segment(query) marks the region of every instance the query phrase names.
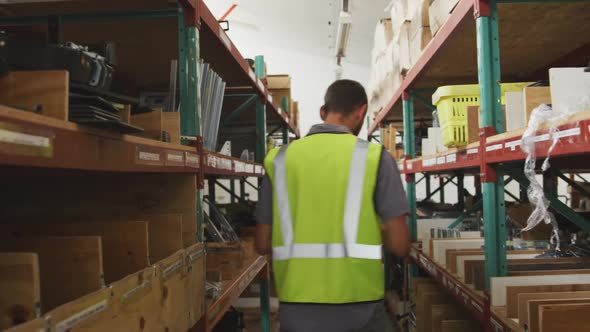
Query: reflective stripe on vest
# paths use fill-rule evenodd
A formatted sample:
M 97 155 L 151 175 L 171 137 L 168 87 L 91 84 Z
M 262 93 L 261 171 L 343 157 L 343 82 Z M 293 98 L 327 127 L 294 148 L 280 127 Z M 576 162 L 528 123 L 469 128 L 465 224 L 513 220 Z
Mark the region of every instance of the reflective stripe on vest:
M 342 258 L 381 259 L 382 255 L 381 245 L 356 244 L 364 186 L 366 165 L 369 147 L 369 143 L 359 139 L 356 143 L 352 154 L 347 189 L 344 216 L 344 243 L 293 243 L 293 226 L 288 195 L 286 165 L 286 154 L 287 146 L 283 146 L 277 154 L 273 162 L 274 168 L 274 190 L 281 227 L 282 239 L 283 246 L 273 248 L 273 260 L 287 260 L 293 258 Z

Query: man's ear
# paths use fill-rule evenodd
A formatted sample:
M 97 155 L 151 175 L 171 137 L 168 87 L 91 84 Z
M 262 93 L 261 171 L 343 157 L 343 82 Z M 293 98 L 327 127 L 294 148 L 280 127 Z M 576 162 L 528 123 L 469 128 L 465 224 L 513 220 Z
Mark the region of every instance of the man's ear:
M 325 121 L 327 116 L 327 112 L 325 106 L 321 106 L 320 109 L 320 116 L 323 122 L 324 121 Z
M 364 104 L 356 110 L 357 121 L 358 120 L 363 120 L 364 122 L 365 115 L 366 117 L 368 105 L 366 104 Z

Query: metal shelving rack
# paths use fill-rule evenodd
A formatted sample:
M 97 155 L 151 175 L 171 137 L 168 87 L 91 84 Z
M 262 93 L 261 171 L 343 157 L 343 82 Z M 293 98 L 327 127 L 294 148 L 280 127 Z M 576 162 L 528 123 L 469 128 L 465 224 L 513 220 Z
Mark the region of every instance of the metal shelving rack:
M 261 164 L 266 152 L 267 126 L 272 126 L 271 134 L 281 129 L 284 142 L 289 140 L 289 132 L 299 138 L 299 131 L 290 123 L 287 112 L 272 105 L 272 97 L 260 78 L 261 74 L 253 71 L 202 0 L 180 0 L 176 3 L 163 0 L 105 0 L 101 1 L 64 2 L 57 5 L 45 2 L 4 5 L 0 20 L 0 26 L 47 25 L 49 21 L 69 24 L 65 31 L 70 38 L 81 44 L 112 39 L 123 45 L 128 42 L 132 44 L 133 52 L 123 54 L 120 69 L 137 81 L 147 84 L 167 82 L 169 59 L 178 59 L 181 133 L 185 146 L 174 145 L 137 137 L 80 127 L 75 124 L 0 106 L 0 121 L 18 128 L 20 134 L 35 134 L 50 141 L 53 157 L 47 158 L 42 154 L 11 154 L 0 148 L 1 165 L 7 167 L 18 166 L 42 167 L 51 169 L 120 172 L 193 173 L 197 175 L 197 212 L 195 219 L 197 226 L 197 241 L 202 242 L 202 192 L 205 177 L 240 179 L 243 194 L 247 177 L 263 177 L 264 171 Z M 197 62 L 201 57 L 227 82 L 228 90 L 237 89 L 226 94 L 221 119 L 221 137 L 228 138 L 235 134 L 234 128 L 241 128 L 248 133 L 251 145 L 255 150 L 255 162 L 242 160 L 203 149 L 200 134 L 200 96 L 197 92 Z M 212 305 L 202 319 L 192 329 L 196 331 L 210 331 L 231 304 L 257 276 L 261 277 L 261 303 L 262 331 L 270 331 L 268 285 L 269 266 L 266 257 L 260 257 L 245 268 Z M 142 151 L 158 156 L 157 160 L 141 160 Z M 182 163 L 178 158 L 166 158 L 170 153 L 182 157 Z M 145 33 L 146 25 L 151 25 L 150 33 Z M 42 133 L 51 133 L 45 138 Z M 131 94 L 138 91 L 124 91 Z
M 412 237 L 416 242 L 416 174 L 424 173 L 426 179 L 432 174 L 454 174 L 462 178 L 465 173 L 480 177 L 483 199 L 475 206 L 484 210 L 486 288 L 489 292 L 490 277 L 507 275 L 504 187 L 505 183 L 514 180 L 526 187 L 528 183 L 522 173 L 522 166 L 525 156 L 518 146 L 522 132 L 504 133 L 503 115 L 500 100 L 500 82 L 547 79 L 547 71 L 550 67 L 587 65 L 590 42 L 588 37 L 590 14 L 590 1 L 498 0 L 460 0 L 451 15 L 424 50 L 416 64 L 410 69 L 390 102 L 376 117 L 369 129 L 369 139 L 382 123 L 399 119 L 399 113 L 403 114 L 405 158 L 399 165 L 406 178 L 408 200 L 412 211 L 409 220 Z M 414 136 L 414 119 L 428 116 L 433 107 L 427 100 L 437 87 L 442 85 L 471 83 L 475 81 L 480 83 L 480 142 L 461 149 L 452 149 L 446 153 L 416 159 Z M 439 282 L 482 322 L 488 331 L 512 331 L 514 326 L 499 316 L 490 306 L 488 292 L 481 297 L 414 247 L 410 255 L 415 264 Z M 560 125 L 560 140 L 552 153 L 552 168 L 577 172 L 590 169 L 586 161 L 575 156 L 590 153 L 588 142 L 590 131 L 588 113 Z M 590 223 L 558 200 L 554 192 L 549 195 L 552 208 L 584 230 L 590 230 Z M 538 133 L 536 148 L 538 158 L 545 156 L 550 144 L 546 130 Z M 554 170 L 548 177 L 567 179 Z M 558 22 L 560 17 L 567 17 L 570 22 L 563 24 Z M 461 216 L 453 225 L 458 225 L 465 216 Z M 461 193 L 463 181 L 457 181 Z M 427 195 L 432 195 L 427 185 Z

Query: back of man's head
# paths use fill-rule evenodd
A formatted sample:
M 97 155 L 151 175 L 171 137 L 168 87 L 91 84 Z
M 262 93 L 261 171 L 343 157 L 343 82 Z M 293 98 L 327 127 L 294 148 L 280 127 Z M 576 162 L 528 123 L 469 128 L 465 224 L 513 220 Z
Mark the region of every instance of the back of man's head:
M 356 81 L 345 79 L 335 81 L 329 86 L 324 97 L 324 104 L 323 108 L 326 113 L 334 112 L 335 113 L 340 113 L 345 116 L 349 115 L 359 108 L 368 103 L 367 95 L 362 85 Z

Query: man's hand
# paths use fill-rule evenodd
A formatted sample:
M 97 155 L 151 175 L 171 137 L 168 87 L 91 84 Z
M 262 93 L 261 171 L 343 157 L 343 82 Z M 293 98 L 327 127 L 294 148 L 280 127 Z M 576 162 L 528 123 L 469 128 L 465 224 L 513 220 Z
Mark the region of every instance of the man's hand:
M 411 242 L 409 231 L 407 225 L 406 216 L 403 215 L 384 222 L 381 226 L 383 241 L 386 250 L 400 257 L 404 257 L 409 254 Z
M 258 254 L 263 255 L 267 255 L 271 253 L 272 249 L 271 236 L 272 238 L 272 225 L 268 224 L 256 224 L 256 238 L 255 243 L 256 249 Z

